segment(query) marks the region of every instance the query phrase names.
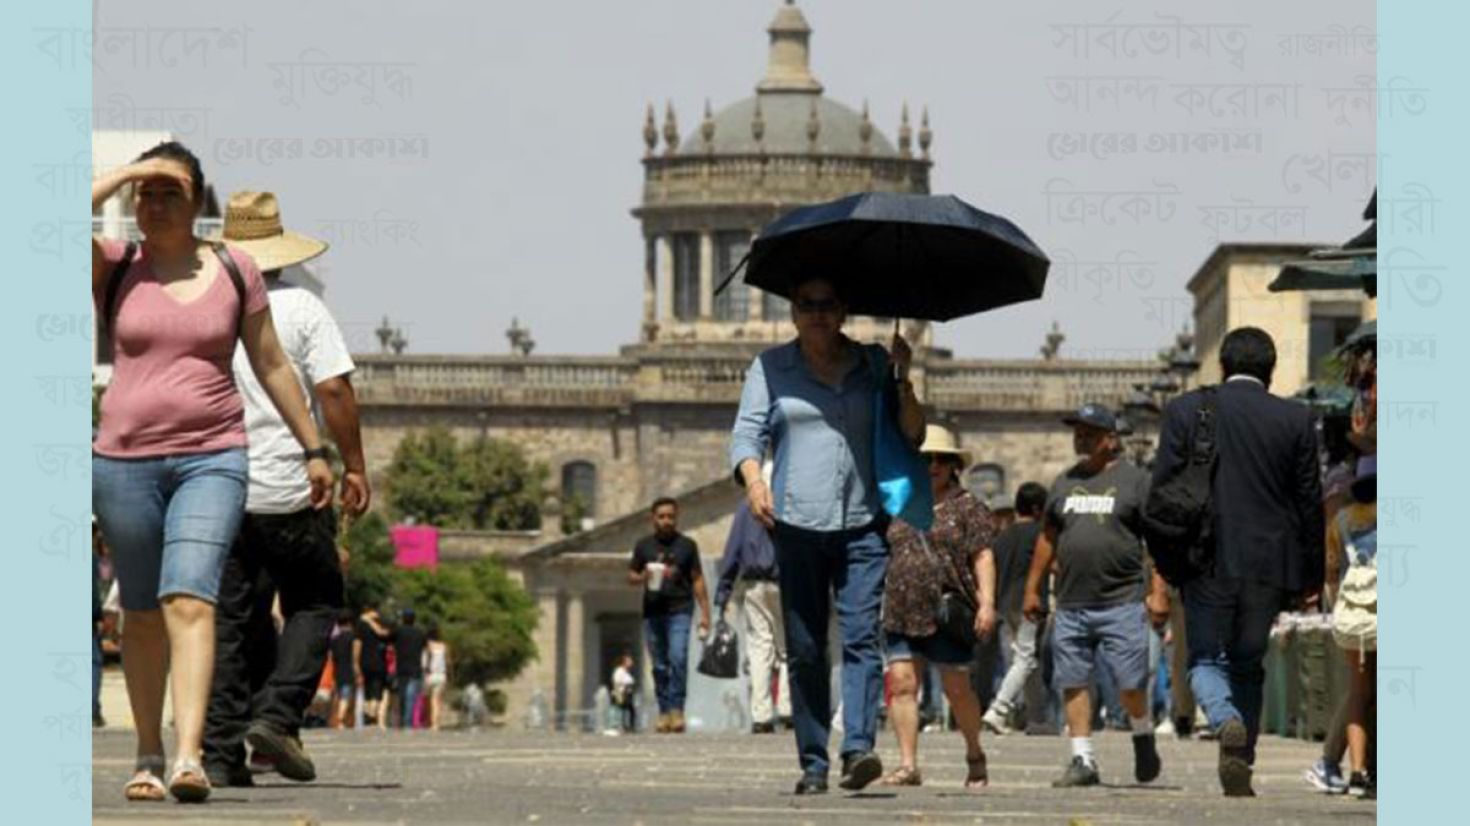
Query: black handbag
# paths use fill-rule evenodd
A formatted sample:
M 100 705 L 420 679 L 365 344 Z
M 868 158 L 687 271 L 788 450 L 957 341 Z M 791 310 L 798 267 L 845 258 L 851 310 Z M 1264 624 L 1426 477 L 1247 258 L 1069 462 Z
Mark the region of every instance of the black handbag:
M 938 632 L 954 642 L 968 648 L 973 647 L 977 641 L 975 630 L 977 608 L 970 599 L 944 582 L 941 586 L 941 595 L 935 606 L 934 617 Z M 921 545 L 930 556 L 934 558 L 941 568 L 945 566 L 945 561 L 929 545 L 923 532 L 916 530 Z
M 704 649 L 697 668 L 700 673 L 716 678 L 725 679 L 735 679 L 739 672 L 739 652 L 736 632 L 722 619 L 717 622 L 716 627 Z

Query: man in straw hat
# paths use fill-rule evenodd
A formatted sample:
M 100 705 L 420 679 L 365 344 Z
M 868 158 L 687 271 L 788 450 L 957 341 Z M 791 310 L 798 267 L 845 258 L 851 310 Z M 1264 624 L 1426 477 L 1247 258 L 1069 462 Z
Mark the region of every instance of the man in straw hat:
M 1056 608 L 1053 645 L 1054 683 L 1062 691 L 1073 757 L 1054 787 L 1091 786 L 1101 782 L 1091 739 L 1092 708 L 1089 690 L 1097 662 L 1111 670 L 1132 730 L 1135 759 L 1134 778 L 1141 783 L 1156 779 L 1161 769 L 1148 702 L 1150 613 L 1142 600 L 1146 578 L 1141 516 L 1149 485 L 1148 474 L 1118 456 L 1118 423 L 1113 413 L 1101 404 L 1088 403 L 1062 421 L 1073 428 L 1074 448 L 1080 461 L 1056 479 L 1045 507 L 1043 529 L 1036 543 L 1024 594 L 1023 614 L 1036 623 L 1044 616 L 1040 585 L 1055 558 L 1058 570 L 1055 586 Z M 1163 600 L 1163 618 L 1168 616 L 1163 581 L 1155 573 L 1149 598 L 1151 610 Z
M 304 782 L 315 778 L 315 768 L 299 743 L 298 726 L 314 694 L 325 663 L 330 633 L 345 600 L 342 573 L 335 540 L 337 525 L 330 508 L 311 508 L 304 464 L 312 458 L 301 451 L 250 371 L 243 351 L 236 350 L 233 372 L 244 400 L 249 450 L 249 483 L 244 523 L 225 566 L 219 593 L 215 674 L 206 723 L 203 763 L 215 786 L 252 785 L 244 760 L 246 740 L 285 777 Z M 284 229 L 274 193 L 243 191 L 230 195 L 222 239 L 253 257 L 265 277 L 276 332 L 312 406 L 329 430 L 345 465 L 339 502 L 349 516 L 366 510 L 370 497 L 361 442 L 356 399 L 349 377 L 354 367 L 340 329 L 322 302 L 310 291 L 281 282 L 281 271 L 322 254 L 326 243 Z M 271 658 L 270 596 L 261 581 L 276 584 L 285 621 Z

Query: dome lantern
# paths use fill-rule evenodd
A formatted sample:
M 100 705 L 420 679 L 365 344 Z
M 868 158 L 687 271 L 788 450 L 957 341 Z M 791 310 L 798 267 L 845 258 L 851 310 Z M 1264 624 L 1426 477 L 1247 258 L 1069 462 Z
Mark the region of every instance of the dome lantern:
M 820 94 L 824 87 L 811 75 L 809 42 L 812 31 L 804 16 L 791 0 L 781 7 L 769 27 L 770 47 L 767 73 L 757 86 L 757 92 L 799 92 Z

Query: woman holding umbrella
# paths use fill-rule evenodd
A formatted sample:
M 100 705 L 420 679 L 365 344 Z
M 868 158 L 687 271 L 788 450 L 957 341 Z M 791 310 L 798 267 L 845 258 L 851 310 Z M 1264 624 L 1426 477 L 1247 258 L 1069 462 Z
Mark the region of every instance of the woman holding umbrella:
M 796 794 L 825 793 L 830 762 L 827 748 L 832 718 L 827 651 L 827 625 L 835 602 L 841 638 L 843 728 L 841 788 L 859 790 L 882 775 L 882 763 L 873 751 L 883 687 L 879 618 L 888 553 L 885 535 L 888 520 L 881 507 L 873 460 L 876 400 L 891 372 L 899 382 L 897 413 L 899 429 L 916 446 L 925 433 L 924 413 L 907 378 L 912 354 L 904 338 L 895 333 L 891 356 L 879 345 L 860 345 L 841 333 L 848 306 L 833 279 L 808 274 L 789 281 L 797 339 L 758 355 L 747 373 L 732 437 L 730 459 L 737 481 L 745 486 L 752 514 L 774 533 L 788 650 L 793 718 L 802 773 Z M 769 486 L 761 480 L 761 464 L 769 449 L 774 453 L 774 475 Z

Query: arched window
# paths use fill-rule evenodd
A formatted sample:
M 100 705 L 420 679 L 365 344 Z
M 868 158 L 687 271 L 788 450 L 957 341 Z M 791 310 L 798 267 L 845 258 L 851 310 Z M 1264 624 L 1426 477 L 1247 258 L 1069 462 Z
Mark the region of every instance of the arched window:
M 562 467 L 561 494 L 564 515 L 575 522 L 575 527 L 585 530 L 591 526 L 597 507 L 597 473 L 595 465 L 589 462 L 580 460 L 567 463 Z
M 1006 493 L 1005 480 L 1005 471 L 1000 465 L 992 463 L 984 463 L 971 468 L 966 474 L 965 484 L 970 493 L 989 506 L 1004 506 L 1010 503 L 1002 501 Z

